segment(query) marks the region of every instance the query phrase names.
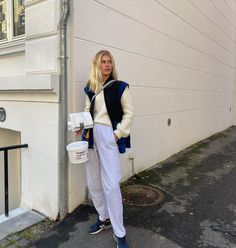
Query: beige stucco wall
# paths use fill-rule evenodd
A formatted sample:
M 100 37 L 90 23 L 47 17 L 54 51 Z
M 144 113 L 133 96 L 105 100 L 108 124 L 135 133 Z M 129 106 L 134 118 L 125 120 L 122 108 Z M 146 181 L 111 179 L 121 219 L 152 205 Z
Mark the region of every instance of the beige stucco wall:
M 180 0 L 176 1 L 170 0 L 71 0 L 71 17 L 68 24 L 69 74 L 69 111 L 81 111 L 84 107 L 84 99 L 83 88 L 88 77 L 89 66 L 94 55 L 99 49 L 109 49 L 114 56 L 120 79 L 129 82 L 135 109 L 135 115 L 132 133 L 132 150 L 121 157 L 123 179 L 131 176 L 132 170 L 129 155 L 131 151 L 135 157 L 135 172 L 139 172 L 165 159 L 184 148 L 236 123 L 235 40 L 235 27 L 236 3 L 232 0 Z M 30 148 L 21 150 L 21 206 L 33 208 L 55 219 L 58 212 L 58 129 L 59 47 L 58 26 L 60 7 L 60 0 L 26 0 L 26 40 L 12 48 L 0 45 L 0 107 L 7 109 L 7 120 L 0 124 L 0 128 L 15 130 L 21 134 L 21 143 L 28 143 Z M 86 192 L 86 181 L 84 165 L 69 165 L 69 212 L 84 201 Z M 167 120 L 171 118 L 171 126 L 167 125 Z
M 235 69 L 234 80 L 234 87 L 233 92 L 234 96 L 233 103 L 233 109 L 232 107 L 233 113 L 233 125 L 236 125 L 236 71 Z M 236 50 L 236 42 L 235 44 L 235 52 Z M 236 63 L 236 56 L 235 58 L 235 65 Z M 236 38 L 236 35 L 235 36 Z
M 71 40 L 71 84 L 72 92 L 70 107 L 71 111 L 81 111 L 84 106 L 84 99 L 83 88 L 88 77 L 89 67 L 93 56 L 99 49 L 107 49 L 111 51 L 115 58 L 120 79 L 129 82 L 135 109 L 135 115 L 132 133 L 133 152 L 135 156 L 135 166 L 136 172 L 146 169 L 153 165 L 190 145 L 226 128 L 233 124 L 233 111 L 235 107 L 234 85 L 235 47 L 236 6 L 234 1 L 186 0 L 175 1 L 171 0 L 149 0 L 145 1 L 129 0 L 118 1 L 114 0 L 73 0 Z M 77 174 L 72 175 L 73 187 L 71 198 L 73 198 L 72 208 L 83 198 L 84 190 L 86 183 L 83 177 L 84 168 L 72 168 Z M 122 167 L 124 179 L 131 175 L 131 164 L 127 155 L 122 158 Z M 171 118 L 171 126 L 167 125 L 167 120 Z

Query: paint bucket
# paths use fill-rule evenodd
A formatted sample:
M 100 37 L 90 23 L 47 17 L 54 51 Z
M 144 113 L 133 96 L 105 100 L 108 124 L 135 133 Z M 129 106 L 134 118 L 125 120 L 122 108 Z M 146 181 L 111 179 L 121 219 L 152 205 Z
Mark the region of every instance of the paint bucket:
M 88 142 L 84 141 L 77 141 L 79 142 L 74 142 L 67 145 L 67 149 L 69 157 L 70 163 L 74 164 L 78 164 L 83 163 L 87 161 L 88 161 Z

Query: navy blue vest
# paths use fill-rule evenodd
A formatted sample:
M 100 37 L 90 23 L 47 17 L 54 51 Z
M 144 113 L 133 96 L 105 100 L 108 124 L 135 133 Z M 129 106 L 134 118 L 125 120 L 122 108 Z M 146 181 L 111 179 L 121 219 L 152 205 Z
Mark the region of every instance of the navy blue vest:
M 104 89 L 104 97 L 107 110 L 109 118 L 110 118 L 113 130 L 116 130 L 117 124 L 121 122 L 123 115 L 123 111 L 121 102 L 121 98 L 124 91 L 126 87 L 130 87 L 127 83 L 120 81 L 116 81 Z M 128 137 L 124 138 L 120 138 L 117 142 L 118 148 L 120 153 L 125 153 L 126 149 L 131 147 L 130 142 L 130 134 Z M 83 131 L 82 138 L 83 140 L 87 140 L 89 143 L 89 148 L 93 148 L 93 132 L 91 128 Z M 94 95 L 94 92 L 90 91 L 88 85 L 84 88 L 85 94 L 89 97 L 90 101 Z M 95 101 L 93 101 L 90 108 L 90 112 L 93 118 L 94 112 L 94 105 Z M 85 138 L 88 131 L 89 130 L 89 138 Z M 111 78 L 109 78 L 105 83 L 111 80 Z

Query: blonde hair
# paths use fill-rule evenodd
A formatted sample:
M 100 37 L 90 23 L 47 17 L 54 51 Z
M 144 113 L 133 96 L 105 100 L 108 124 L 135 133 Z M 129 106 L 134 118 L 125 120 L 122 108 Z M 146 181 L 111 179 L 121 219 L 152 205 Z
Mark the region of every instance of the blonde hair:
M 103 79 L 100 67 L 101 65 L 101 60 L 103 55 L 106 55 L 110 57 L 112 62 L 112 70 L 111 75 L 116 81 L 118 78 L 117 73 L 116 71 L 114 59 L 110 52 L 106 50 L 100 50 L 95 56 L 92 62 L 90 69 L 88 84 L 90 90 L 94 92 L 100 91 L 99 90 L 102 88 L 103 82 L 104 84 Z

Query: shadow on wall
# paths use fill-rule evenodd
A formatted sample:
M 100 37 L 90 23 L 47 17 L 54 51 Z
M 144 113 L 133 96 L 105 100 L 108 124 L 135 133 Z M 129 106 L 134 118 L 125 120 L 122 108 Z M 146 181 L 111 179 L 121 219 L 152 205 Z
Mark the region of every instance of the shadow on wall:
M 12 210 L 19 207 L 20 206 L 21 190 L 21 168 L 20 151 L 19 149 L 17 150 L 12 150 L 8 152 L 8 159 L 9 181 L 9 210 Z M 12 130 L 0 128 L 0 147 L 10 146 L 13 145 L 20 144 L 20 132 L 17 132 Z M 4 208 L 4 152 L 0 152 L 0 215 L 4 213 L 5 209 Z

